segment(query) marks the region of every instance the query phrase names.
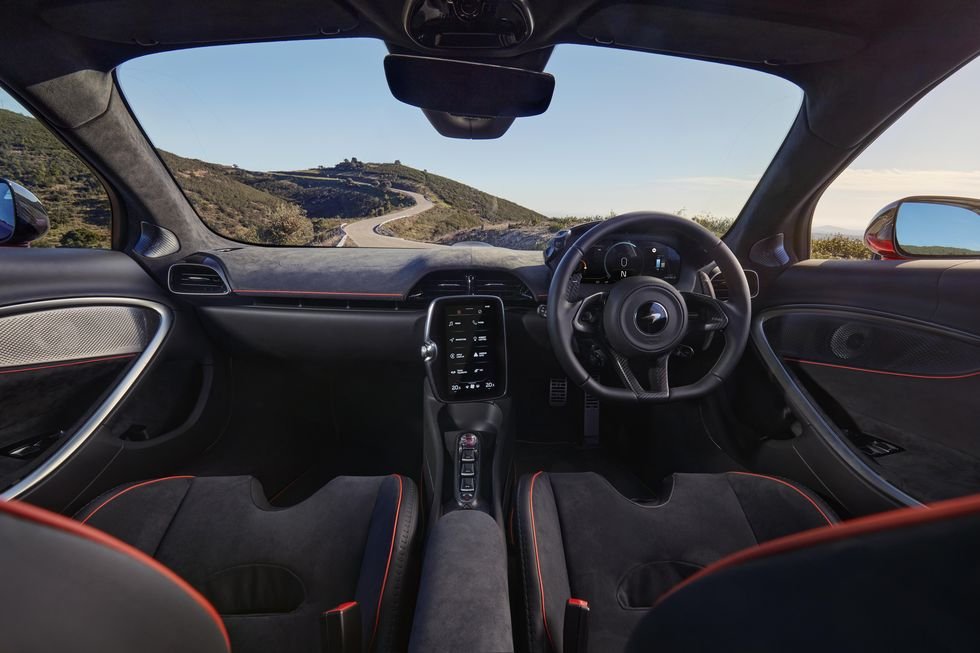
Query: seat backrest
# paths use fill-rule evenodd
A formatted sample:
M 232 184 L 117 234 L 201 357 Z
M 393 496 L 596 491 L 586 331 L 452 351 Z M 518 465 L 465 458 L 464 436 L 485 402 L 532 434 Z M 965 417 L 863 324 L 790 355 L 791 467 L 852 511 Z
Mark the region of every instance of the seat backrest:
M 632 635 L 629 650 L 687 651 L 696 650 L 774 651 L 957 650 L 980 651 L 980 620 L 977 611 L 980 601 L 980 495 L 938 503 L 928 507 L 898 510 L 771 541 L 720 560 L 665 594 Z
M 217 612 L 195 589 L 152 558 L 108 535 L 51 512 L 21 502 L 0 502 L 0 630 L 3 650 L 24 653 L 67 651 L 78 653 L 173 653 L 228 653 L 230 646 L 226 630 Z

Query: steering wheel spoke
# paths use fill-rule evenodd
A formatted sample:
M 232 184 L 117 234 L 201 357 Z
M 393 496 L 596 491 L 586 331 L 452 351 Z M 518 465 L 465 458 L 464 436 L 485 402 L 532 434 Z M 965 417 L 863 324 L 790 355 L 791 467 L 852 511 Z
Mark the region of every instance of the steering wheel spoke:
M 729 307 L 726 303 L 708 295 L 692 292 L 682 292 L 688 311 L 688 333 L 695 333 L 701 332 L 708 333 L 724 330 L 730 322 Z
M 576 332 L 586 334 L 595 334 L 599 329 L 602 319 L 606 299 L 608 295 L 608 290 L 591 294 L 572 303 L 574 312 L 572 322 L 573 327 Z
M 614 350 L 610 350 L 612 365 L 624 386 L 628 389 L 641 401 L 662 400 L 669 398 L 670 392 L 668 372 L 669 353 L 643 358 L 642 363 L 648 369 L 649 389 L 641 383 L 631 367 L 629 359 Z

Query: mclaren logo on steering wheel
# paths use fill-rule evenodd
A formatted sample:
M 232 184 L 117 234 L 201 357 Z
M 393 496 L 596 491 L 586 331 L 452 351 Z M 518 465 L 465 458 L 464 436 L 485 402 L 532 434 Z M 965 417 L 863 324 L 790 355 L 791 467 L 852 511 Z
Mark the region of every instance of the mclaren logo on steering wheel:
M 659 302 L 654 301 L 642 304 L 638 309 L 635 317 L 638 328 L 643 332 L 647 334 L 654 335 L 662 332 L 667 325 L 669 320 L 669 316 L 665 307 Z

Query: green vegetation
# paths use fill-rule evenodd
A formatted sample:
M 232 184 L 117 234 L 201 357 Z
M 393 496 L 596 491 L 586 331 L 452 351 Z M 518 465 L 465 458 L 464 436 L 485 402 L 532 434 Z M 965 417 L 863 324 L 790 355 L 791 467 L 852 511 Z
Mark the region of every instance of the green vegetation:
M 902 245 L 902 249 L 911 254 L 927 256 L 946 256 L 950 257 L 961 256 L 980 256 L 980 251 L 968 248 L 944 246 L 924 246 Z
M 51 228 L 48 234 L 32 244 L 39 247 L 65 246 L 110 247 L 110 208 L 107 196 L 101 184 L 86 166 L 39 122 L 33 118 L 9 111 L 0 109 L 0 177 L 8 178 L 30 189 L 43 202 L 51 221 Z
M 811 239 L 811 258 L 816 259 L 871 259 L 872 253 L 864 244 L 862 239 L 841 234 L 832 235 Z
M 341 225 L 352 220 L 387 214 L 414 203 L 398 190 L 420 193 L 437 205 L 428 211 L 380 227 L 386 234 L 414 240 L 450 244 L 467 240 L 520 249 L 542 249 L 555 232 L 602 216 L 552 218 L 453 180 L 395 162 L 370 164 L 351 157 L 336 165 L 298 171 L 258 172 L 186 158 L 161 151 L 161 156 L 202 219 L 212 229 L 235 240 L 284 245 L 334 246 L 342 237 Z M 0 109 L 0 177 L 9 178 L 32 190 L 42 201 L 51 219 L 51 230 L 35 246 L 109 247 L 110 209 L 106 193 L 93 173 L 36 119 Z M 812 258 L 868 259 L 872 255 L 859 238 L 838 234 L 812 239 Z M 977 256 L 980 252 L 966 248 L 909 246 L 909 253 L 938 256 Z M 734 220 L 705 213 L 691 218 L 720 237 L 728 231 Z

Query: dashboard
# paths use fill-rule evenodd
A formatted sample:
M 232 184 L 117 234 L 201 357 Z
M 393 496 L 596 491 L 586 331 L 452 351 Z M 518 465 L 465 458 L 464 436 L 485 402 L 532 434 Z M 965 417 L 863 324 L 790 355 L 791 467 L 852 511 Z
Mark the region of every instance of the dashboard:
M 656 277 L 675 284 L 679 279 L 681 260 L 678 252 L 664 243 L 641 236 L 633 236 L 626 234 L 601 241 L 587 251 L 580 264 L 579 271 L 582 275 L 582 281 L 588 283 L 605 284 L 612 283 L 625 278 L 642 275 Z

